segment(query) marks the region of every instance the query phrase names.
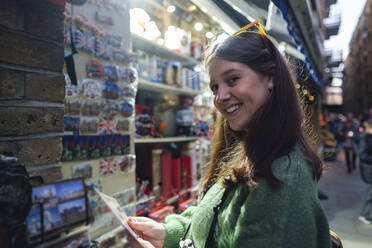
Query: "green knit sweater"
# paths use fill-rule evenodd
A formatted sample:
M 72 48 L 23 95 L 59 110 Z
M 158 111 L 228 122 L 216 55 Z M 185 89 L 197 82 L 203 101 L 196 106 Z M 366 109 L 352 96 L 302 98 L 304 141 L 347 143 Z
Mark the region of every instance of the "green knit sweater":
M 266 248 L 331 248 L 328 222 L 324 211 L 317 197 L 317 184 L 313 178 L 311 169 L 305 161 L 300 150 L 295 151 L 274 161 L 272 168 L 275 176 L 285 183 L 278 188 L 271 187 L 266 179 L 262 178 L 257 180 L 259 186 L 255 189 L 250 189 L 245 185 L 236 186 L 226 198 L 224 206 L 220 209 L 214 235 L 215 247 L 222 248 L 235 247 Z M 198 202 L 198 206 L 189 208 L 180 215 L 169 215 L 166 219 L 164 224 L 167 234 L 164 247 L 177 247 L 180 240 L 183 236 L 191 220 L 192 224 L 187 237 L 193 240 L 194 248 L 204 248 L 213 217 L 213 207 L 221 198 L 225 190 L 220 183 L 216 183 L 208 191 L 202 199 Z

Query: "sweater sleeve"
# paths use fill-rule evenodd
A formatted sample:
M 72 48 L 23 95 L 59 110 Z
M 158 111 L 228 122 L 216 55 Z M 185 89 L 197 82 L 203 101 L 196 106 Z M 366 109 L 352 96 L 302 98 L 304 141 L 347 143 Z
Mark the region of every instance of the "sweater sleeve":
M 368 164 L 372 164 L 372 153 L 371 149 L 372 149 L 368 143 L 368 138 L 371 139 L 370 135 L 365 133 L 363 133 L 359 142 L 359 150 L 358 148 L 359 155 L 361 162 L 367 163 Z
M 191 218 L 196 208 L 196 206 L 191 206 L 181 214 L 172 214 L 166 217 L 164 226 L 166 230 L 166 238 L 165 242 L 164 247 L 174 248 L 179 246 L 179 242 L 185 233 L 188 226 L 191 220 Z
M 296 248 L 300 247 L 305 248 L 313 248 L 318 247 L 330 248 L 329 231 L 328 223 L 324 213 L 316 196 L 316 186 L 310 171 L 304 161 L 293 159 L 288 167 L 288 159 L 282 158 L 279 164 L 274 162 L 273 167 L 274 174 L 284 183 L 278 188 L 272 188 L 265 179 L 259 179 L 257 188 L 249 192 L 244 204 L 241 205 L 234 234 L 232 238 L 230 247 L 255 247 L 266 248 L 277 247 Z

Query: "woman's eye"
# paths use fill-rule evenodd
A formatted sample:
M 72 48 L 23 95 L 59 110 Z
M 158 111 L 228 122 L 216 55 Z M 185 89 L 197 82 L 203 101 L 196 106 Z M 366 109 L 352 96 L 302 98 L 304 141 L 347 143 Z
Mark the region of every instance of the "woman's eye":
M 235 83 L 239 78 L 240 77 L 232 77 L 227 80 L 227 81 L 230 85 Z
M 211 85 L 210 88 L 212 92 L 216 92 L 218 90 L 218 86 L 216 85 Z

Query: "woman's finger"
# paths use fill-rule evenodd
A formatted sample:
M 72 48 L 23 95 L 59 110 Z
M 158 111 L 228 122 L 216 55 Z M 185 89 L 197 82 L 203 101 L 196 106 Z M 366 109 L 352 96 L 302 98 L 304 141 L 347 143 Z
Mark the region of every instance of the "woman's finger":
M 143 247 L 148 248 L 155 248 L 155 246 L 150 243 L 151 242 L 145 240 L 141 238 L 136 239 L 138 240 L 138 241 Z
M 129 221 L 142 222 L 152 222 L 153 220 L 149 218 L 145 217 L 129 217 L 128 219 Z

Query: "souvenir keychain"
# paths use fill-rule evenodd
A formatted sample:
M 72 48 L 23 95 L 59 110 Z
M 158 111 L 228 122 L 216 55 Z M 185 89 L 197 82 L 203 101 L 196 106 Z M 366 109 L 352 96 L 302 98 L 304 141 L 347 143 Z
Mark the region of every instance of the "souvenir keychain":
M 122 46 L 122 40 L 123 40 L 121 36 L 115 35 L 106 35 L 106 39 L 107 43 L 111 45 L 112 47 L 119 48 Z
M 120 96 L 123 97 L 131 99 L 134 99 L 136 97 L 137 89 L 137 88 L 131 85 L 122 85 L 120 91 Z
M 104 76 L 104 67 L 97 59 L 93 59 L 89 61 L 87 65 L 87 76 L 91 78 L 103 78 Z
M 86 49 L 86 45 L 87 41 L 86 40 L 86 36 L 84 31 L 76 30 L 72 32 L 73 40 L 75 47 L 83 51 Z
M 94 99 L 98 98 L 101 94 L 102 88 L 101 90 L 101 85 L 98 81 L 91 79 L 83 79 L 80 84 L 80 91 L 85 97 L 89 98 Z
M 100 175 L 113 174 L 116 170 L 117 165 L 115 160 L 113 159 L 115 158 L 108 157 L 110 158 L 105 158 L 100 161 L 100 165 L 99 170 Z
M 134 111 L 134 106 L 131 102 L 125 101 L 121 101 L 119 104 L 119 111 L 123 117 L 131 117 L 133 115 Z
M 128 67 L 124 67 L 124 66 L 119 68 L 119 74 L 122 81 L 123 79 L 126 83 L 130 83 L 131 84 L 136 82 L 137 80 L 137 71 L 135 69 Z
M 119 97 L 120 91 L 119 87 L 116 84 L 106 81 L 103 86 L 102 89 L 102 97 L 106 98 L 107 99 L 117 99 Z
M 101 105 L 100 110 L 101 110 L 100 115 L 101 116 L 104 118 L 112 118 L 117 114 L 118 108 L 118 102 L 114 100 L 107 100 L 106 99 L 101 101 Z
M 117 132 L 121 133 L 125 133 L 129 132 L 129 121 L 128 119 L 120 118 L 117 121 L 117 123 L 116 128 Z
M 120 168 L 121 171 L 127 172 L 132 171 L 135 167 L 135 155 L 131 154 L 121 157 L 118 161 L 118 164 Z
M 117 82 L 119 78 L 118 73 L 118 67 L 114 65 L 106 65 L 104 68 L 105 81 L 106 80 L 112 82 Z
M 93 158 L 91 159 L 97 158 L 101 156 L 100 153 L 100 145 L 97 136 L 88 136 L 88 152 L 89 158 Z
M 113 144 L 112 150 L 112 154 L 115 155 L 121 155 L 121 151 L 122 141 L 120 138 L 120 135 L 116 134 L 113 135 L 112 146 Z
M 105 118 L 99 117 L 99 121 L 98 134 L 109 134 L 116 133 L 116 121 L 111 117 Z

